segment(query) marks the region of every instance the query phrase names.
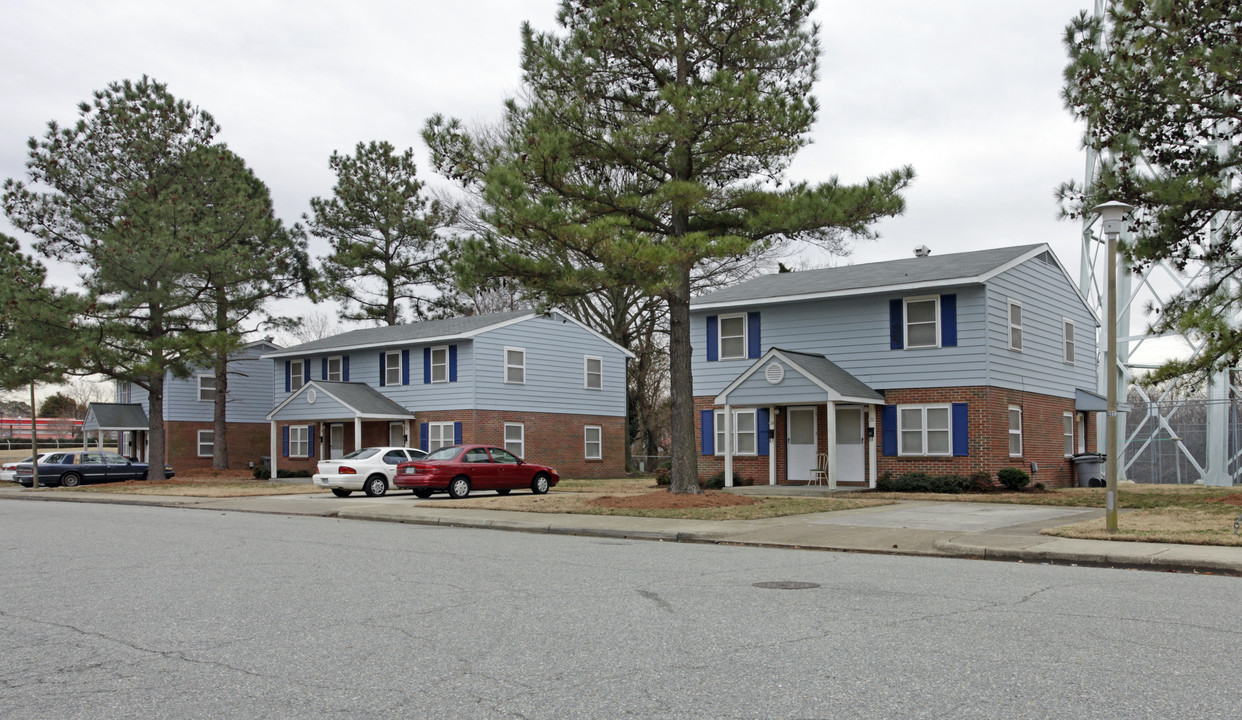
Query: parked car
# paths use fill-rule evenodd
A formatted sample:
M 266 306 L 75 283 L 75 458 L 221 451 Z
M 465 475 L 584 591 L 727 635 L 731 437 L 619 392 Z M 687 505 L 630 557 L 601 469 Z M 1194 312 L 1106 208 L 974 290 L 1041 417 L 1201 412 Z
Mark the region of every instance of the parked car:
M 418 449 L 394 447 L 367 447 L 348 453 L 337 459 L 319 461 L 313 481 L 317 487 L 328 488 L 338 497 L 347 497 L 354 491 L 361 490 L 371 497 L 383 496 L 391 484 L 399 464 L 424 457 L 428 454 Z
M 0 465 L 0 482 L 16 482 L 16 466 L 22 463 L 32 463 L 34 456 L 22 460 L 7 462 Z M 52 453 L 41 453 L 37 456 L 40 463 L 44 462 L 46 457 Z
M 559 481 L 559 476 L 553 468 L 528 462 L 501 448 L 482 445 L 463 445 L 439 448 L 423 459 L 401 464 L 393 481 L 393 487 L 412 489 L 417 497 L 426 498 L 435 492 L 446 492 L 454 499 L 467 497 L 472 490 L 493 490 L 501 495 L 508 494 L 512 489 L 529 487 L 534 494 L 544 494 Z
M 39 462 L 39 485 L 74 487 L 86 482 L 108 482 L 134 480 L 147 480 L 148 464 L 134 461 L 117 453 L 108 451 L 75 451 L 71 452 L 52 452 Z M 20 463 L 16 469 L 16 481 L 26 487 L 32 487 L 33 468 L 31 463 Z M 165 479 L 175 475 L 171 467 L 165 465 Z

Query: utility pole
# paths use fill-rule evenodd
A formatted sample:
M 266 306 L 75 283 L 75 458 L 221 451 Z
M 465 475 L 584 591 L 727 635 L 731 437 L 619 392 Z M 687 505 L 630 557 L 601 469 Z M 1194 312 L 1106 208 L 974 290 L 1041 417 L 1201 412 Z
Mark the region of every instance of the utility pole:
M 1106 430 L 1106 528 L 1108 532 L 1116 532 L 1118 528 L 1117 515 L 1117 489 L 1120 460 L 1117 424 L 1118 420 L 1117 305 L 1117 241 L 1122 229 L 1123 219 L 1134 207 L 1118 201 L 1110 201 L 1091 209 L 1103 219 L 1103 228 L 1107 241 L 1107 271 L 1106 364 L 1107 379 L 1106 390 L 1107 397 Z

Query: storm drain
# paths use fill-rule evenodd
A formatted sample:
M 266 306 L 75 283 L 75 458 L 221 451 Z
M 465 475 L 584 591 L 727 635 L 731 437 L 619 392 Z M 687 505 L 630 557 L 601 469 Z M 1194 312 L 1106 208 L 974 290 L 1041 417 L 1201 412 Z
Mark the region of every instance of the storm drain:
M 762 582 L 754 583 L 753 587 L 764 589 L 795 590 L 819 588 L 821 584 L 815 583 L 791 581 L 772 581 L 768 582 Z

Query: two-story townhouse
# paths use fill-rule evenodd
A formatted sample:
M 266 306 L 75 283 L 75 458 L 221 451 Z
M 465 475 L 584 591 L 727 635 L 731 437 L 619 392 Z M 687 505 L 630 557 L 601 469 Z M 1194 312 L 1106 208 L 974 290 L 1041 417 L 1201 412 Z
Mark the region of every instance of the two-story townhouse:
M 272 411 L 268 414 L 272 462 L 276 468 L 312 470 L 319 459 L 338 457 L 359 447 L 386 445 L 418 447 L 428 451 L 455 443 L 485 443 L 504 447 L 520 457 L 556 467 L 561 474 L 573 477 L 618 477 L 625 473 L 626 361 L 632 354 L 569 316 L 556 312 L 516 311 L 362 329 L 268 353 L 264 357 L 275 363 Z
M 701 477 L 724 471 L 730 485 L 736 474 L 759 483 L 810 481 L 822 469 L 833 483 L 874 485 L 879 473 L 993 474 L 1006 465 L 1035 471 L 1034 481 L 1063 486 L 1073 483 L 1072 454 L 1087 451 L 1093 414 L 1104 409 L 1097 387 L 1096 318 L 1049 246 L 1041 244 L 934 256 L 921 247 L 914 258 L 760 277 L 692 300 L 691 329 L 696 342 L 693 369 Z
M 245 468 L 260 464 L 269 450 L 267 413 L 271 410 L 272 362 L 261 358 L 266 353 L 279 350 L 280 346 L 266 339 L 244 345 L 230 357 L 226 405 L 228 460 L 231 468 Z M 165 453 L 166 461 L 177 470 L 212 467 L 215 441 L 214 410 L 216 395 L 216 377 L 210 369 L 193 368 L 188 378 L 177 378 L 170 373 L 166 374 L 164 390 Z M 131 383 L 118 383 L 116 400 L 118 404 L 135 408 L 133 418 L 148 416 L 148 395 L 145 389 Z M 146 457 L 146 433 L 129 427 L 111 426 L 105 422 L 103 429 L 119 430 L 121 451 L 128 456 Z

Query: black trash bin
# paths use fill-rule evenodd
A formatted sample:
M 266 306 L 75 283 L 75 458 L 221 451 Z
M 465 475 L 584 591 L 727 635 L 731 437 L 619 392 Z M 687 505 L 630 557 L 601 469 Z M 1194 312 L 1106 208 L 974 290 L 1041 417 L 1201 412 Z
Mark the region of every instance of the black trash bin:
M 1104 463 L 1106 459 L 1106 455 L 1099 453 L 1078 453 L 1071 458 L 1076 468 L 1079 487 L 1104 487 L 1106 483 L 1104 477 Z

